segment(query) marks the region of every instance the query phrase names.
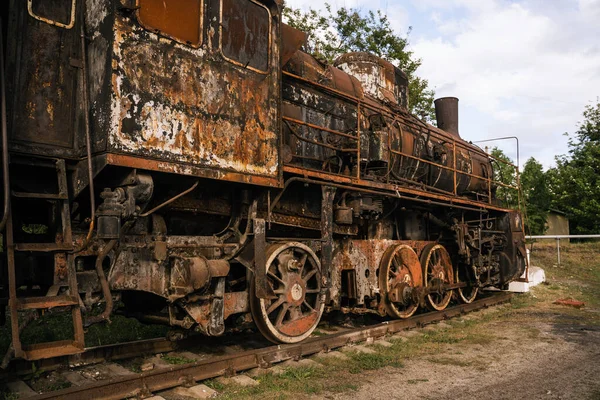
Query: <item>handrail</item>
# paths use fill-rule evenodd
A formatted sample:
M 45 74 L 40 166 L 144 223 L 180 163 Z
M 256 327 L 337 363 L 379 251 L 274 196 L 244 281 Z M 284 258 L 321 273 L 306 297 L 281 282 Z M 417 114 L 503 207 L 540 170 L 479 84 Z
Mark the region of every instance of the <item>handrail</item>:
M 453 150 L 453 158 L 451 167 L 392 149 L 389 137 L 388 138 L 388 151 L 393 154 L 408 158 L 453 172 L 454 189 L 452 194 L 457 195 L 457 173 L 486 181 L 488 204 L 492 204 L 492 185 L 498 186 L 517 191 L 517 205 L 521 208 L 521 194 L 519 180 L 519 166 L 512 163 L 498 158 L 486 153 L 480 147 L 464 142 L 458 142 L 454 136 L 441 134 L 437 131 L 429 128 L 425 123 L 421 122 L 423 126 L 416 127 L 416 123 L 403 115 L 395 113 L 385 108 L 336 89 L 310 80 L 298 75 L 283 70 L 284 75 L 321 89 L 356 105 L 357 121 L 357 136 L 347 134 L 324 127 L 284 116 L 283 118 L 293 135 L 304 141 L 327 148 L 344 152 L 356 152 L 360 157 L 361 147 L 361 107 L 384 114 L 399 123 L 402 134 L 402 124 L 412 130 L 416 129 L 422 134 L 424 129 L 428 129 L 427 134 L 445 143 L 451 143 Z M 488 176 L 478 175 L 457 169 L 456 153 L 458 149 L 474 152 L 478 148 L 486 157 L 514 168 L 517 176 L 517 185 L 506 184 L 492 178 L 492 173 Z M 357 149 L 339 149 L 334 146 L 303 137 L 292 129 L 288 122 L 295 123 L 326 132 L 356 140 Z M 357 174 L 356 178 L 360 179 L 361 169 L 360 161 L 357 161 Z M 389 183 L 390 168 L 388 163 L 387 178 Z
M 3 202 L 3 211 L 2 218 L 0 221 L 0 231 L 3 230 L 7 222 L 10 210 L 10 182 L 9 165 L 8 142 L 6 103 L 5 72 L 3 36 L 3 28 L 1 18 L 0 20 L 0 75 L 1 97 L 1 125 L 2 156 L 3 178 L 3 187 L 4 191 Z

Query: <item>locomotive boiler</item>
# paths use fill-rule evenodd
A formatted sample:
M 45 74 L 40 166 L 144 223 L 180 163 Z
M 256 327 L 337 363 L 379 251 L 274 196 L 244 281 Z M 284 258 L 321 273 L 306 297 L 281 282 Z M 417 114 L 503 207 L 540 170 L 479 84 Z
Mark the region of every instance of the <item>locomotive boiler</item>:
M 84 326 L 109 322 L 115 308 L 141 319 L 217 336 L 232 328 L 255 326 L 269 341 L 291 344 L 308 338 L 325 312 L 371 313 L 392 318 L 409 318 L 420 306 L 443 310 L 452 301 L 472 302 L 482 287 L 504 287 L 525 272 L 523 225 L 520 212 L 506 208 L 497 200 L 493 158 L 459 137 L 457 98 L 436 100 L 437 128 L 408 113 L 408 79 L 398 67 L 369 53 L 348 53 L 329 66 L 301 50 L 306 35 L 281 22 L 281 0 L 10 0 L 2 5 L 3 190 L 4 206 L 0 299 L 9 311 L 15 356 L 33 360 L 84 351 Z M 20 342 L 21 315 L 47 309 L 71 313 L 74 337 L 67 341 L 33 344 Z

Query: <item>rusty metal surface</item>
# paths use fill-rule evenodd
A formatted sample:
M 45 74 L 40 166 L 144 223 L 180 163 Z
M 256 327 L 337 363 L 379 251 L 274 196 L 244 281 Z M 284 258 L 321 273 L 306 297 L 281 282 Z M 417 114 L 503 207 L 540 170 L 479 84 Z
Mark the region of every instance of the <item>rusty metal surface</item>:
M 113 46 L 115 68 L 112 77 L 111 129 L 109 136 L 109 145 L 114 151 L 226 170 L 239 173 L 274 178 L 278 176 L 277 99 L 278 86 L 277 75 L 279 61 L 278 52 L 269 55 L 270 73 L 266 76 L 230 63 L 216 62 L 215 56 L 209 49 L 203 48 L 196 50 L 166 43 L 133 24 L 127 19 L 117 16 L 114 29 L 115 39 Z M 150 59 L 152 66 L 145 66 Z M 208 41 L 217 39 L 209 36 Z
M 344 54 L 335 60 L 334 66 L 342 70 L 357 79 L 362 85 L 364 92 L 381 102 L 401 107 L 405 109 L 408 108 L 408 80 L 405 74 L 398 68 L 389 62 L 383 59 L 368 53 L 358 52 Z
M 140 24 L 147 29 L 178 41 L 182 43 L 197 47 L 202 43 L 202 36 L 203 32 L 202 27 L 204 20 L 204 16 L 203 12 L 204 4 L 204 0 L 170 0 L 166 1 L 160 0 L 140 0 L 137 13 Z
M 435 100 L 436 121 L 439 128 L 459 138 L 460 138 L 459 131 L 458 108 L 458 99 L 454 97 L 446 97 L 444 98 L 440 98 Z
M 369 338 L 374 338 L 458 316 L 464 313 L 509 301 L 512 296 L 509 292 L 478 300 L 472 303 L 449 308 L 443 311 L 424 314 L 405 320 L 395 320 L 369 327 L 356 329 L 336 334 L 314 338 L 298 344 L 280 345 L 262 349 L 245 351 L 237 354 L 158 370 L 111 379 L 88 386 L 74 387 L 40 395 L 35 398 L 41 400 L 57 399 L 86 400 L 91 398 L 106 399 L 118 399 L 166 389 L 181 385 L 182 381 L 199 381 L 216 377 L 229 373 L 234 373 L 257 367 L 264 367 L 287 360 L 332 350 L 350 343 L 363 341 Z
M 282 57 L 281 66 L 285 66 L 290 59 L 302 46 L 305 42 L 307 38 L 307 34 L 286 24 L 281 24 L 281 51 Z
M 128 167 L 175 174 L 193 176 L 198 176 L 216 180 L 232 181 L 257 185 L 277 187 L 281 185 L 278 177 L 272 177 L 256 175 L 227 171 L 216 168 L 205 168 L 195 165 L 164 160 L 157 160 L 135 156 L 130 156 L 110 153 L 106 155 L 106 162 L 111 165 Z
M 347 240 L 338 242 L 332 259 L 331 276 L 332 283 L 330 291 L 334 308 L 339 308 L 341 297 L 349 294 L 343 292 L 349 290 L 343 279 L 343 271 L 353 270 L 353 282 L 354 288 L 350 288 L 357 306 L 373 307 L 378 305 L 377 296 L 380 292 L 378 276 L 384 254 L 392 247 L 407 245 L 419 254 L 428 242 L 423 241 L 381 240 L 371 239 L 369 240 Z M 416 277 L 418 283 L 420 279 Z
M 9 123 L 11 145 L 13 149 L 37 148 L 36 152 L 43 154 L 65 154 L 72 156 L 77 155 L 78 139 L 76 134 L 77 102 L 77 83 L 78 69 L 71 65 L 71 60 L 80 56 L 78 29 L 64 29 L 75 25 L 75 7 L 60 0 L 38 1 L 30 2 L 21 1 L 11 9 L 12 20 L 9 29 L 10 40 L 7 49 L 8 90 L 10 98 L 9 107 L 12 117 Z M 64 27 L 55 25 L 64 23 Z
M 371 181 L 358 180 L 354 178 L 342 176 L 337 176 L 317 171 L 291 166 L 284 166 L 284 172 L 288 172 L 295 175 L 302 175 L 323 180 L 325 185 L 327 182 L 338 183 L 342 183 L 348 185 L 356 185 L 357 190 L 372 188 L 383 190 L 380 194 L 386 194 L 385 191 L 391 191 L 388 196 L 398 196 L 396 192 L 404 195 L 416 197 L 421 201 L 427 203 L 427 198 L 431 199 L 432 205 L 435 199 L 445 203 L 446 201 L 448 206 L 457 205 L 467 205 L 480 208 L 504 212 L 508 212 L 512 210 L 497 206 L 457 197 L 440 195 L 440 194 L 428 192 L 424 190 L 419 190 L 397 184 L 390 185 Z

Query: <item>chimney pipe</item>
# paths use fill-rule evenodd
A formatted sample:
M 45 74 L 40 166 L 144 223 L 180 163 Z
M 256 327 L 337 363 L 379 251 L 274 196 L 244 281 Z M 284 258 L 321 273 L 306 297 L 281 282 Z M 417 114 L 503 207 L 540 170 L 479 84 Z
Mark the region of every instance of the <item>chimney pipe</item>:
M 452 97 L 445 97 L 434 100 L 437 124 L 438 128 L 439 128 L 455 136 L 460 137 L 458 127 L 458 98 Z

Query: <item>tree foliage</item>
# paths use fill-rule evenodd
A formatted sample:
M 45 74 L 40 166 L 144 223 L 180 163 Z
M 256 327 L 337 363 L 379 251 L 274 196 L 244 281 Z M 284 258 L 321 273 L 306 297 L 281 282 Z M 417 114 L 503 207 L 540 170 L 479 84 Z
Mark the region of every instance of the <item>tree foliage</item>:
M 583 114 L 584 120 L 580 125 L 574 136 L 569 139 L 569 154 L 556 157 L 556 167 L 548 171 L 550 187 L 553 197 L 552 206 L 567 213 L 570 223 L 571 233 L 578 234 L 595 234 L 600 233 L 600 102 L 594 105 L 588 105 Z
M 491 156 L 501 161 L 493 161 L 493 180 L 504 184 L 516 187 L 517 182 L 515 169 L 512 165 L 506 164 L 508 163 L 512 164 L 513 162 L 501 149 L 494 147 L 490 154 L 493 155 Z M 518 208 L 518 194 L 516 190 L 499 185 L 497 186 L 496 193 L 496 198 L 501 201 L 503 206 L 510 208 Z
M 305 50 L 320 59 L 330 64 L 338 57 L 344 53 L 360 51 L 374 54 L 391 62 L 407 74 L 409 82 L 409 108 L 411 112 L 426 120 L 433 120 L 435 116 L 433 104 L 434 96 L 434 91 L 429 88 L 428 81 L 417 76 L 416 72 L 421 64 L 421 60 L 415 57 L 412 51 L 408 50 L 408 37 L 410 33 L 410 28 L 405 37 L 401 37 L 394 32 L 388 18 L 378 10 L 377 12 L 370 11 L 363 15 L 358 9 L 342 7 L 334 11 L 330 4 L 325 3 L 325 14 L 311 8 L 307 11 L 285 7 L 283 13 L 287 24 L 308 34 Z
M 550 191 L 548 175 L 544 172 L 542 164 L 538 162 L 535 158 L 531 157 L 525 164 L 520 179 L 527 216 L 527 233 L 533 235 L 543 235 L 547 228 L 546 223 L 552 199 L 552 195 Z

